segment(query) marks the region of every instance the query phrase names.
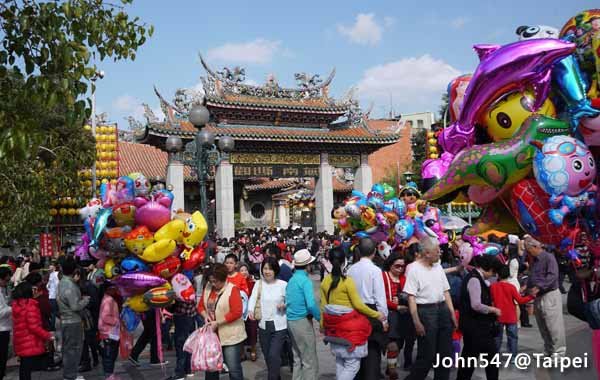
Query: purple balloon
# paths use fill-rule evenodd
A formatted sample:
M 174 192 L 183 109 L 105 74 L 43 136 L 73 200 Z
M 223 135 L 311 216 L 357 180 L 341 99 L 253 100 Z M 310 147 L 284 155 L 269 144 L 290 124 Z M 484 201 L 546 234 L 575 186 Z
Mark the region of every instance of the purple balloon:
M 143 225 L 148 227 L 151 231 L 155 232 L 171 220 L 171 214 L 170 207 L 172 202 L 168 197 L 163 196 L 158 199 L 149 200 L 145 198 L 141 197 L 136 198 L 134 203 L 136 207 L 135 221 L 137 225 Z
M 423 179 L 434 178 L 440 179 L 446 172 L 452 161 L 454 157 L 453 155 L 447 152 L 444 152 L 439 159 L 428 159 L 424 162 L 422 166 L 421 175 Z
M 149 289 L 165 284 L 167 281 L 161 277 L 145 272 L 134 272 L 132 273 L 127 273 L 119 276 L 112 281 L 119 289 L 122 296 L 127 297 L 142 293 Z
M 481 61 L 472 77 L 467 89 L 458 119 L 441 133 L 437 141 L 445 151 L 454 155 L 464 148 L 470 146 L 474 143 L 474 132 L 475 124 L 480 117 L 489 107 L 495 101 L 501 96 L 516 90 L 522 90 L 529 86 L 533 87 L 535 98 L 533 111 L 537 110 L 547 98 L 550 89 L 552 68 L 555 63 L 575 52 L 575 44 L 556 39 L 532 39 L 512 43 L 503 46 L 495 45 L 478 45 L 474 47 L 479 56 Z

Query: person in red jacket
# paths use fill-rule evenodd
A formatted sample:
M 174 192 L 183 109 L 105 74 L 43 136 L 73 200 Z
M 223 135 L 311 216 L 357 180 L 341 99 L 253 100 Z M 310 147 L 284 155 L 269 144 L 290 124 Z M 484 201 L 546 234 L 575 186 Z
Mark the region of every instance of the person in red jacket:
M 503 332 L 506 328 L 507 334 L 507 346 L 510 353 L 515 357 L 518 351 L 518 331 L 517 322 L 518 320 L 516 312 L 515 303 L 521 304 L 525 304 L 533 300 L 536 296 L 532 295 L 522 297 L 513 284 L 509 281 L 510 273 L 508 265 L 503 265 L 498 271 L 499 281 L 491 285 L 490 289 L 493 305 L 502 311 L 498 319 L 500 326 L 499 333 L 496 337 L 496 342 L 497 352 L 500 352 L 503 336 Z
M 12 313 L 13 321 L 14 350 L 16 355 L 20 357 L 19 380 L 31 380 L 31 373 L 35 370 L 45 370 L 47 365 L 46 342 L 53 340 L 53 335 L 48 331 L 43 328 L 41 314 L 38 303 L 34 298 L 36 292 L 30 283 L 26 282 L 22 282 L 15 289 L 13 293 Z

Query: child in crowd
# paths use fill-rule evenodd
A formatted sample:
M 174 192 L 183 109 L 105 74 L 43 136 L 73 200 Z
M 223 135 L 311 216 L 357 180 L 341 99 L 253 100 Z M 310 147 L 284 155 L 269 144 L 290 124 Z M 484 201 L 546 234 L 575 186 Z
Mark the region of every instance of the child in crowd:
M 534 299 L 536 295 L 522 296 L 517 292 L 515 287 L 510 281 L 510 271 L 508 265 L 503 265 L 498 271 L 499 281 L 491 285 L 490 290 L 494 306 L 500 309 L 501 313 L 498 319 L 501 328 L 496 338 L 496 346 L 499 353 L 500 351 L 504 329 L 507 333 L 507 343 L 508 351 L 515 357 L 518 351 L 518 329 L 517 324 L 518 320 L 515 305 L 515 303 L 522 304 L 528 303 Z
M 120 325 L 120 298 L 118 290 L 115 286 L 110 286 L 106 288 L 100 307 L 100 315 L 98 325 L 99 337 L 102 343 L 102 361 L 105 379 L 115 380 L 114 369 L 115 362 L 119 351 Z

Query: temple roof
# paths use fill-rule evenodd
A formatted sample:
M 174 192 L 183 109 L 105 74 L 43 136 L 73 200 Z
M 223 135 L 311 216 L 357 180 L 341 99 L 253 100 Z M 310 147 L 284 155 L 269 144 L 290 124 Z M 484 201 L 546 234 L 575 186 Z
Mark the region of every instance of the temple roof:
M 321 143 L 332 144 L 327 147 L 322 147 L 322 151 L 333 151 L 351 143 L 354 153 L 376 151 L 379 147 L 395 143 L 400 137 L 399 131 L 384 130 L 370 128 L 369 112 L 363 113 L 354 99 L 352 90 L 341 102 L 329 97 L 329 86 L 335 74 L 335 70 L 323 81 L 316 75 L 296 73 L 297 88 L 285 88 L 280 86 L 272 75 L 263 86 L 244 84 L 245 69 L 238 67 L 231 69 L 225 68 L 221 71 L 213 71 L 201 57 L 201 61 L 207 73 L 202 79 L 204 90 L 204 96 L 185 90 L 178 90 L 172 103 L 166 100 L 155 87 L 155 92 L 159 99 L 166 120 L 161 121 L 154 115 L 149 107 L 145 106 L 147 123 L 143 125 L 130 118 L 137 140 L 163 148 L 164 141 L 168 136 L 177 135 L 183 139 L 192 140 L 198 130 L 187 120 L 188 111 L 195 103 L 204 102 L 212 118 L 205 128 L 218 137 L 228 135 L 236 139 L 236 148 L 250 147 L 251 142 L 290 143 Z
M 311 179 L 303 184 L 298 178 L 285 178 L 281 179 L 267 180 L 259 183 L 244 185 L 244 190 L 252 192 L 256 191 L 275 190 L 279 190 L 283 191 L 301 188 L 306 188 L 312 190 L 315 188 L 315 180 Z M 341 182 L 335 175 L 332 180 L 333 186 L 333 191 L 339 193 L 347 193 L 353 191 L 353 185 Z
M 119 171 L 122 175 L 126 175 L 130 173 L 137 172 L 143 173 L 150 181 L 164 181 L 168 162 L 168 154 L 161 150 L 151 145 L 119 141 Z M 196 180 L 193 175 L 190 167 L 184 166 L 184 178 L 187 182 Z

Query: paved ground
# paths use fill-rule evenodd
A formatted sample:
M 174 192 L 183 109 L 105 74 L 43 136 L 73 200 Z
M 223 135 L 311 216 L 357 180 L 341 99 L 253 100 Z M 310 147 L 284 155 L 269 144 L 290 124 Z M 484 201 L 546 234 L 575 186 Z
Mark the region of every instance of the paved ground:
M 558 370 L 552 369 L 534 368 L 533 363 L 529 370 L 519 370 L 513 367 L 500 370 L 500 379 L 505 380 L 588 380 L 597 379 L 591 351 L 591 333 L 587 325 L 566 314 L 565 307 L 565 320 L 568 350 L 568 357 L 583 357 L 587 354 L 588 368 L 576 370 L 566 370 L 563 374 Z M 116 365 L 116 374 L 123 379 L 147 380 L 164 379 L 173 373 L 175 358 L 174 351 L 165 351 L 165 358 L 170 362 L 164 369 L 152 368 L 146 363 L 139 368 L 135 368 L 125 361 L 119 361 Z M 538 330 L 535 324 L 535 318 L 532 318 L 533 328 L 522 328 L 519 333 L 519 351 L 528 354 L 542 352 L 543 344 Z M 319 380 L 335 379 L 335 361 L 328 348 L 319 340 L 317 347 L 319 360 Z M 252 380 L 261 380 L 266 378 L 266 371 L 263 359 L 260 355 L 256 362 L 247 361 L 243 363 L 245 379 Z M 32 375 L 32 380 L 57 380 L 62 378 L 62 371 L 55 372 L 37 372 Z M 6 379 L 11 380 L 18 380 L 18 366 L 14 357 L 10 362 Z M 101 365 L 92 371 L 84 374 L 87 380 L 98 380 L 103 379 Z M 485 380 L 485 374 L 483 370 L 476 370 L 473 380 Z M 282 380 L 291 380 L 291 373 L 286 366 L 282 371 Z M 140 362 L 149 362 L 147 350 L 140 358 Z M 196 375 L 188 380 L 203 379 L 203 374 L 195 374 Z M 407 373 L 399 369 L 401 379 L 405 377 Z M 449 378 L 456 379 L 454 370 Z M 227 379 L 227 375 L 222 375 L 221 379 Z M 433 379 L 433 373 L 430 373 L 429 379 Z M 318 284 L 315 280 L 315 290 Z

